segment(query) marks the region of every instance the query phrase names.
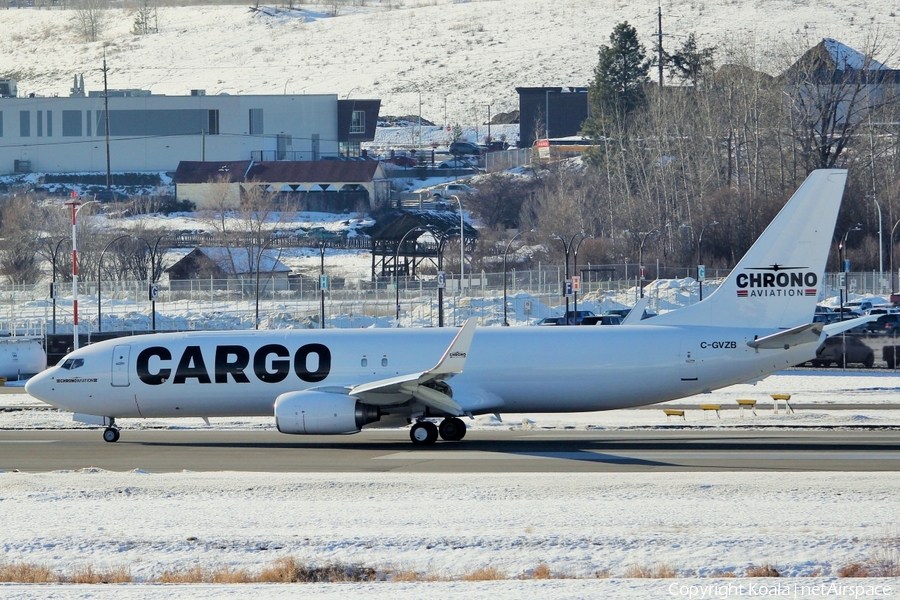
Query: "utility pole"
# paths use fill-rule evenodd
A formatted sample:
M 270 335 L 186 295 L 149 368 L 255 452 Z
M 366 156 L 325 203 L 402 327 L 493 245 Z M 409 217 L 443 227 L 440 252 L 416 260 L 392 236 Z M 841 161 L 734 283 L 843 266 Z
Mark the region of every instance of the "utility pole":
M 106 187 L 108 193 L 111 189 L 111 172 L 110 149 L 109 114 L 107 76 L 107 72 L 108 70 L 106 62 L 105 49 L 104 50 L 103 66 L 104 100 L 105 128 L 106 158 L 106 168 L 107 172 L 106 177 Z
M 662 26 L 661 3 L 658 7 L 658 79 L 659 87 L 663 88 L 663 56 L 662 39 L 663 35 L 662 30 Z

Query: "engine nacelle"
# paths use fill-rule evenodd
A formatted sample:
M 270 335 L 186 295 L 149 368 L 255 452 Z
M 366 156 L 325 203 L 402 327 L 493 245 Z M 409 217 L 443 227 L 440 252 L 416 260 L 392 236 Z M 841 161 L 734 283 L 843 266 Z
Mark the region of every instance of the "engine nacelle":
M 281 394 L 277 397 L 274 407 L 277 429 L 283 434 L 346 434 L 359 432 L 364 425 L 378 420 L 380 416 L 377 407 L 361 404 L 355 398 L 342 394 L 318 391 L 298 391 Z

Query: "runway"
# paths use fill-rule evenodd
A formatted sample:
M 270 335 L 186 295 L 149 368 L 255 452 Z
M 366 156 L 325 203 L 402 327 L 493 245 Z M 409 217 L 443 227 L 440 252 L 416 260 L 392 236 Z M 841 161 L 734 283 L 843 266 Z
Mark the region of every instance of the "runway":
M 112 444 L 101 441 L 100 430 L 0 430 L 0 471 L 46 472 L 94 467 L 112 471 L 140 470 L 157 473 L 188 471 L 244 471 L 292 473 L 343 472 L 486 473 L 571 472 L 810 471 L 900 471 L 900 428 L 861 429 L 830 429 L 766 428 L 750 430 L 518 431 L 470 431 L 462 442 L 444 442 L 425 448 L 410 444 L 407 430 L 375 430 L 351 436 L 312 436 L 300 438 L 265 431 L 124 430 L 120 441 Z

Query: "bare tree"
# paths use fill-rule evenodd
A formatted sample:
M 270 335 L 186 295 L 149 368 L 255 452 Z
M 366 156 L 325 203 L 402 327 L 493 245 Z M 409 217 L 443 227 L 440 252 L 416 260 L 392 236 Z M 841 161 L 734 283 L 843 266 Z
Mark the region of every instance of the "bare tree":
M 73 24 L 76 31 L 85 41 L 97 41 L 104 29 L 109 18 L 108 7 L 108 0 L 72 0 L 71 5 L 73 13 Z

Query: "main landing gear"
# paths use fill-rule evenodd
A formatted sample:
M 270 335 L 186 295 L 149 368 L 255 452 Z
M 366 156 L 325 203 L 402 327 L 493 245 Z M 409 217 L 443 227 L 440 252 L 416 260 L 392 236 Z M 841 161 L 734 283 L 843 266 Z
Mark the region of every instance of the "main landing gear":
M 412 442 L 417 445 L 433 445 L 437 440 L 438 436 L 447 441 L 458 441 L 463 439 L 466 433 L 466 425 L 461 419 L 454 417 L 443 419 L 439 427 L 429 421 L 420 421 L 414 424 L 410 431 L 410 437 Z
M 109 443 L 113 443 L 118 441 L 120 437 L 120 431 L 118 427 L 116 427 L 114 418 L 110 417 L 109 420 L 109 425 L 103 432 L 103 440 Z

